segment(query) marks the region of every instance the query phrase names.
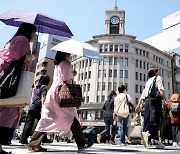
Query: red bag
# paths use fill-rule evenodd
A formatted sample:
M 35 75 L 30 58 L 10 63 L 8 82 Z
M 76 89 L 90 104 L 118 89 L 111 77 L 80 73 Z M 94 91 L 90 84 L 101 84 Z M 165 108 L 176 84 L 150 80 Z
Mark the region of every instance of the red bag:
M 75 85 L 72 81 L 72 84 L 68 84 L 64 82 L 64 84 L 60 86 L 59 85 L 58 92 L 58 98 L 59 106 L 63 108 L 71 107 L 75 107 L 79 108 L 83 100 L 82 95 L 82 91 L 80 85 L 76 84 Z

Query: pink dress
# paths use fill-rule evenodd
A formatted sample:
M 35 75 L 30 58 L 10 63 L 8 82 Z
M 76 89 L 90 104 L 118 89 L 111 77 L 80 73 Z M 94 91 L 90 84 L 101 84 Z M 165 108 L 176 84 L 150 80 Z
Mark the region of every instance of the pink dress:
M 27 38 L 23 36 L 16 36 L 7 44 L 3 50 L 0 50 L 0 72 L 1 72 L 14 60 L 18 60 L 23 56 L 26 54 L 30 54 L 30 47 L 29 42 Z M 16 128 L 19 122 L 20 116 L 21 116 L 22 108 L 20 107 L 0 107 L 0 127 Z
M 26 54 L 30 54 L 30 47 L 29 42 L 27 38 L 23 36 L 16 36 L 10 41 L 11 42 L 7 44 L 3 50 L 0 50 L 0 72 L 1 72 L 14 60 L 18 60 L 23 56 Z
M 53 82 L 47 94 L 45 103 L 44 104 L 42 108 L 41 117 L 40 122 L 39 120 L 38 124 L 36 128 L 36 131 L 45 132 L 49 132 L 49 133 L 53 132 L 66 131 L 70 130 L 71 126 L 73 122 L 74 118 L 78 119 L 77 111 L 77 107 L 61 108 L 59 107 L 57 99 L 57 94 L 59 85 L 62 85 L 63 81 L 70 82 L 71 82 L 72 78 L 73 78 L 72 69 L 71 63 L 67 61 L 63 61 L 59 63 L 61 64 L 55 66 Z

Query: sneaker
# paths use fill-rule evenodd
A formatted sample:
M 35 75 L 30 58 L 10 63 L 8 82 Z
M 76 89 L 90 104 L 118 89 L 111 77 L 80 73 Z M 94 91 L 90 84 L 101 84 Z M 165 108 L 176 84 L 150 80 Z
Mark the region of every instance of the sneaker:
M 178 146 L 179 145 L 175 142 L 173 142 L 172 146 L 173 148 L 177 148 Z
M 18 142 L 24 145 L 25 145 L 29 143 L 26 141 L 19 140 L 21 141 Z
M 8 141 L 4 143 L 2 144 L 4 145 L 9 145 L 13 144 L 9 141 Z
M 116 145 L 114 141 L 113 140 L 109 140 L 109 144 L 114 145 Z
M 159 149 L 164 149 L 165 147 L 165 145 L 160 142 L 161 141 L 155 140 L 154 141 L 156 144 L 156 148 Z
M 78 151 L 82 151 L 86 149 L 91 147 L 94 143 L 95 142 L 89 142 L 87 143 L 83 145 L 85 146 L 78 146 Z
M 12 154 L 12 152 L 7 152 L 3 150 L 0 152 L 0 154 Z
M 120 142 L 120 146 L 127 146 L 127 144 L 125 143 Z
M 142 132 L 140 133 L 142 140 L 143 144 L 145 148 L 148 148 L 148 137 L 150 136 L 149 132 Z
M 97 141 L 100 145 L 101 139 L 101 134 L 97 134 Z
M 67 142 L 68 143 L 73 143 L 73 141 L 68 139 Z

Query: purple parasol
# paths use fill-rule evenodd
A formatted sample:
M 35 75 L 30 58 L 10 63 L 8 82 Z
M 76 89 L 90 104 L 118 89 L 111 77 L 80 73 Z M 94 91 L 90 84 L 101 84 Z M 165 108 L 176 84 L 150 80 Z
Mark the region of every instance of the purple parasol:
M 0 21 L 1 21 L 7 25 L 9 25 L 19 27 L 20 24 L 24 22 L 30 23 L 36 25 L 38 32 L 62 36 L 71 38 L 73 35 L 72 33 L 66 24 L 63 22 L 52 18 L 41 14 L 35 13 L 26 12 L 14 11 L 9 11 L 2 14 L 0 14 Z

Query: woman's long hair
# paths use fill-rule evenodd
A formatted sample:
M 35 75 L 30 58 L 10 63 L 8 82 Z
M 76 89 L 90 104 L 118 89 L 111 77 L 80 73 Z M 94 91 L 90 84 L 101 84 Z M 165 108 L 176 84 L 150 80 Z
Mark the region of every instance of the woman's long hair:
M 48 85 L 50 81 L 50 77 L 47 75 L 43 75 L 45 76 L 41 76 L 39 80 L 38 85 L 37 84 L 36 88 L 40 88 L 42 84 L 43 85 L 47 85 L 46 86 Z
M 15 35 L 11 38 L 9 42 L 16 36 L 23 36 L 27 38 L 29 42 L 30 42 L 32 38 L 31 33 L 32 35 L 32 31 L 35 31 L 36 33 L 36 29 L 37 30 L 35 25 L 28 23 L 22 23 L 19 27 L 18 31 L 15 33 Z
M 57 51 L 57 52 L 54 59 L 54 64 L 57 65 L 62 61 L 65 60 L 65 57 L 68 53 Z

